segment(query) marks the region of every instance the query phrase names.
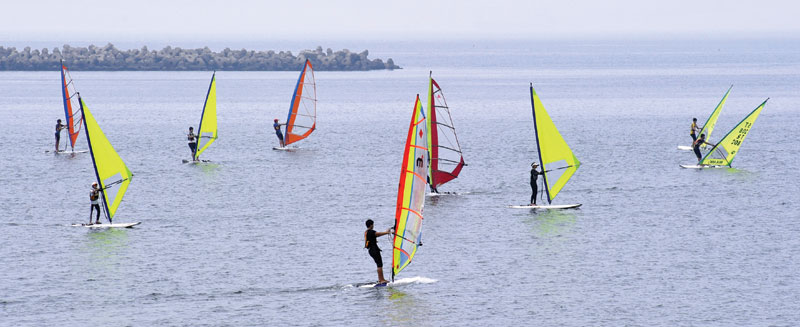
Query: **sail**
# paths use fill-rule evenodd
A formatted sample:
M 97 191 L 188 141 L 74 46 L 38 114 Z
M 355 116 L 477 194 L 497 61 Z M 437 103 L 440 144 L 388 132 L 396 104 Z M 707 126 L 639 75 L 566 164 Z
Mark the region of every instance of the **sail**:
M 411 261 L 414 256 L 421 239 L 421 228 L 426 187 L 427 183 L 426 179 L 428 171 L 428 156 L 425 112 L 417 95 L 405 145 L 397 199 L 395 222 L 395 237 L 393 243 L 393 263 L 392 278 L 405 268 Z
M 313 69 L 310 61 L 306 60 L 304 67 L 298 79 L 287 120 L 286 129 L 285 145 L 288 145 L 308 137 L 315 129 L 316 119 L 316 105 L 317 101 L 316 94 L 316 89 Z
M 108 220 L 112 220 L 116 211 L 119 206 L 131 180 L 132 174 L 121 158 L 116 152 L 82 99 L 78 96 L 80 104 L 80 109 L 84 118 L 84 126 L 87 141 L 93 162 L 98 183 L 103 192 L 103 202 Z
M 703 127 L 700 132 L 700 134 L 706 134 L 706 140 L 710 140 L 711 134 L 718 119 L 722 109 L 730 92 L 732 85 L 731 85 L 715 109 L 706 121 Z
M 580 162 L 575 156 L 559 132 L 545 109 L 531 84 L 530 90 L 531 96 L 534 125 L 541 167 L 540 168 L 544 173 L 544 183 L 548 198 L 549 204 L 554 199 L 580 166 Z
M 769 99 L 763 102 L 747 116 L 713 147 L 703 158 L 699 164 L 703 165 L 730 166 L 732 161 L 737 153 L 749 131 Z
M 430 184 L 435 188 L 456 178 L 465 164 L 460 146 L 450 112 L 441 89 L 436 81 L 430 77 L 429 84 L 427 118 L 428 142 L 428 147 L 430 150 Z
M 65 114 L 65 124 L 68 128 L 69 139 L 71 148 L 74 148 L 82 126 L 81 115 L 79 111 L 80 104 L 79 103 L 76 96 L 77 92 L 75 89 L 73 81 L 68 71 L 62 60 L 61 69 L 62 98 Z
M 194 160 L 218 138 L 217 123 L 216 100 L 216 92 L 215 73 L 213 73 L 207 94 L 206 99 L 201 117 L 200 125 L 198 127 L 198 138 L 197 149 Z

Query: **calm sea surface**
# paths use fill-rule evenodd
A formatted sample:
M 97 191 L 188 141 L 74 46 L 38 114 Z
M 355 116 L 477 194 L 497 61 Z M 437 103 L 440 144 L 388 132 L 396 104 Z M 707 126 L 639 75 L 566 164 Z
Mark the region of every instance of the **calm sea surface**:
M 403 70 L 364 72 L 318 72 L 318 130 L 290 153 L 270 150 L 277 142 L 270 125 L 273 118 L 285 119 L 297 72 L 218 72 L 219 140 L 202 156 L 212 164 L 182 165 L 190 154 L 183 134 L 198 123 L 211 72 L 72 72 L 77 88 L 115 148 L 135 175 L 114 221 L 143 223 L 134 229 L 93 231 L 68 225 L 88 221 L 88 193 L 94 174 L 89 154 L 52 155 L 54 120 L 63 118 L 58 72 L 0 72 L 0 115 L 3 147 L 0 151 L 0 325 L 9 326 L 225 326 L 255 325 L 456 326 L 554 325 L 569 326 L 791 326 L 800 321 L 800 214 L 797 154 L 800 150 L 800 41 L 662 42 L 553 42 L 372 45 L 371 57 L 392 58 Z M 416 93 L 426 95 L 428 70 L 432 70 L 449 103 L 467 163 L 460 178 L 439 188 L 460 194 L 426 198 L 423 245 L 414 260 L 399 276 L 405 284 L 381 289 L 354 288 L 351 284 L 376 280 L 375 266 L 363 246 L 364 220 L 373 218 L 379 231 L 392 225 L 404 141 Z M 583 165 L 554 202 L 584 204 L 578 211 L 532 211 L 505 208 L 529 200 L 529 165 L 537 158 L 527 83 L 533 82 L 547 110 Z M 771 98 L 734 162 L 734 169 L 684 170 L 678 164 L 695 162 L 693 153 L 675 150 L 677 145 L 688 145 L 691 117 L 704 121 L 730 85 L 734 86 L 714 134 L 721 137 L 767 97 Z M 391 262 L 389 238 L 379 239 L 386 263 Z M 78 148 L 87 148 L 83 134 Z

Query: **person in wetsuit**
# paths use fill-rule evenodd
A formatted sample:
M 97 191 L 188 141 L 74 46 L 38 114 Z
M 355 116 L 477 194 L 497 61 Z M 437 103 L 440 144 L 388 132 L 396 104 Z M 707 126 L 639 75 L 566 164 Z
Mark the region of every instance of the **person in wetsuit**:
M 538 166 L 539 165 L 535 162 L 531 164 L 530 180 L 530 184 L 532 191 L 530 205 L 536 205 L 536 198 L 538 191 L 538 175 L 543 175 L 543 172 L 541 172 L 537 170 Z
M 391 227 L 384 232 L 377 232 L 373 229 L 374 225 L 373 220 L 369 219 L 366 222 L 367 229 L 364 235 L 365 243 L 364 247 L 368 249 L 369 254 L 373 259 L 377 266 L 377 272 L 379 279 L 378 284 L 381 284 L 389 282 L 384 278 L 382 266 L 383 267 L 381 251 L 377 244 L 377 237 L 383 236 L 391 233 Z
M 275 129 L 276 135 L 279 140 L 280 147 L 285 147 L 283 135 L 281 131 L 281 125 L 285 125 L 284 124 L 280 124 L 278 119 L 276 118 L 274 121 L 273 128 Z
M 690 135 L 692 138 L 694 143 L 697 139 L 696 133 L 700 131 L 702 129 L 698 127 L 697 122 L 697 118 L 693 118 L 692 121 Z
M 69 126 L 62 124 L 62 123 L 61 119 L 57 119 L 57 123 L 55 127 L 55 151 L 58 152 L 59 150 L 60 136 L 61 130 L 69 128 L 67 127 Z
M 89 220 L 89 225 L 92 225 L 92 214 L 96 209 L 96 218 L 95 224 L 100 224 L 99 218 L 100 216 L 100 209 L 99 202 L 101 190 L 99 188 L 97 182 L 92 182 L 92 188 L 89 195 L 91 203 L 91 206 Z
M 192 152 L 192 157 L 194 161 L 195 161 L 199 160 L 195 157 L 195 155 L 197 148 L 197 135 L 195 135 L 193 131 L 193 127 L 190 126 L 188 135 L 187 133 L 188 145 Z
M 700 148 L 703 144 L 707 144 L 713 146 L 715 145 L 705 141 L 705 134 L 701 134 L 699 138 L 694 141 L 692 146 L 694 152 L 698 159 L 699 163 L 702 159 Z

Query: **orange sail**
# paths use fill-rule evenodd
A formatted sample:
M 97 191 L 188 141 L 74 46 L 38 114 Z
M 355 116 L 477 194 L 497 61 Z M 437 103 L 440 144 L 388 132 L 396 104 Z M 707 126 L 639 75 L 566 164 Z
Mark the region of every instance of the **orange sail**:
M 285 146 L 301 140 L 307 137 L 315 130 L 316 118 L 316 105 L 317 101 L 316 94 L 316 89 L 313 69 L 310 61 L 306 60 L 304 67 L 300 75 L 294 92 L 286 125 L 286 137 Z
M 62 60 L 61 69 L 62 91 L 62 97 L 66 119 L 65 124 L 68 128 L 68 130 L 70 145 L 73 150 L 82 126 L 82 117 L 80 111 L 80 105 L 77 99 L 77 92 L 75 89 L 74 84 L 68 70 Z

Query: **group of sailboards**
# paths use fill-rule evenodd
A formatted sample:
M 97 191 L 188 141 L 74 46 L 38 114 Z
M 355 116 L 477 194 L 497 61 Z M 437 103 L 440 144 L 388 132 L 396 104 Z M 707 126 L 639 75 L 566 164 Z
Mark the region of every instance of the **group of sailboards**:
M 732 85 L 726 92 L 721 100 L 715 108 L 700 130 L 699 135 L 705 135 L 705 144 L 701 144 L 689 146 L 678 146 L 678 150 L 691 151 L 695 151 L 699 158 L 697 164 L 681 164 L 680 167 L 688 169 L 719 168 L 732 168 L 732 163 L 747 135 L 769 99 L 765 100 L 747 115 L 722 138 L 717 143 L 709 142 L 711 135 L 725 103 L 732 88 Z M 703 155 L 700 149 L 708 151 Z M 696 133 L 692 125 L 692 133 Z

